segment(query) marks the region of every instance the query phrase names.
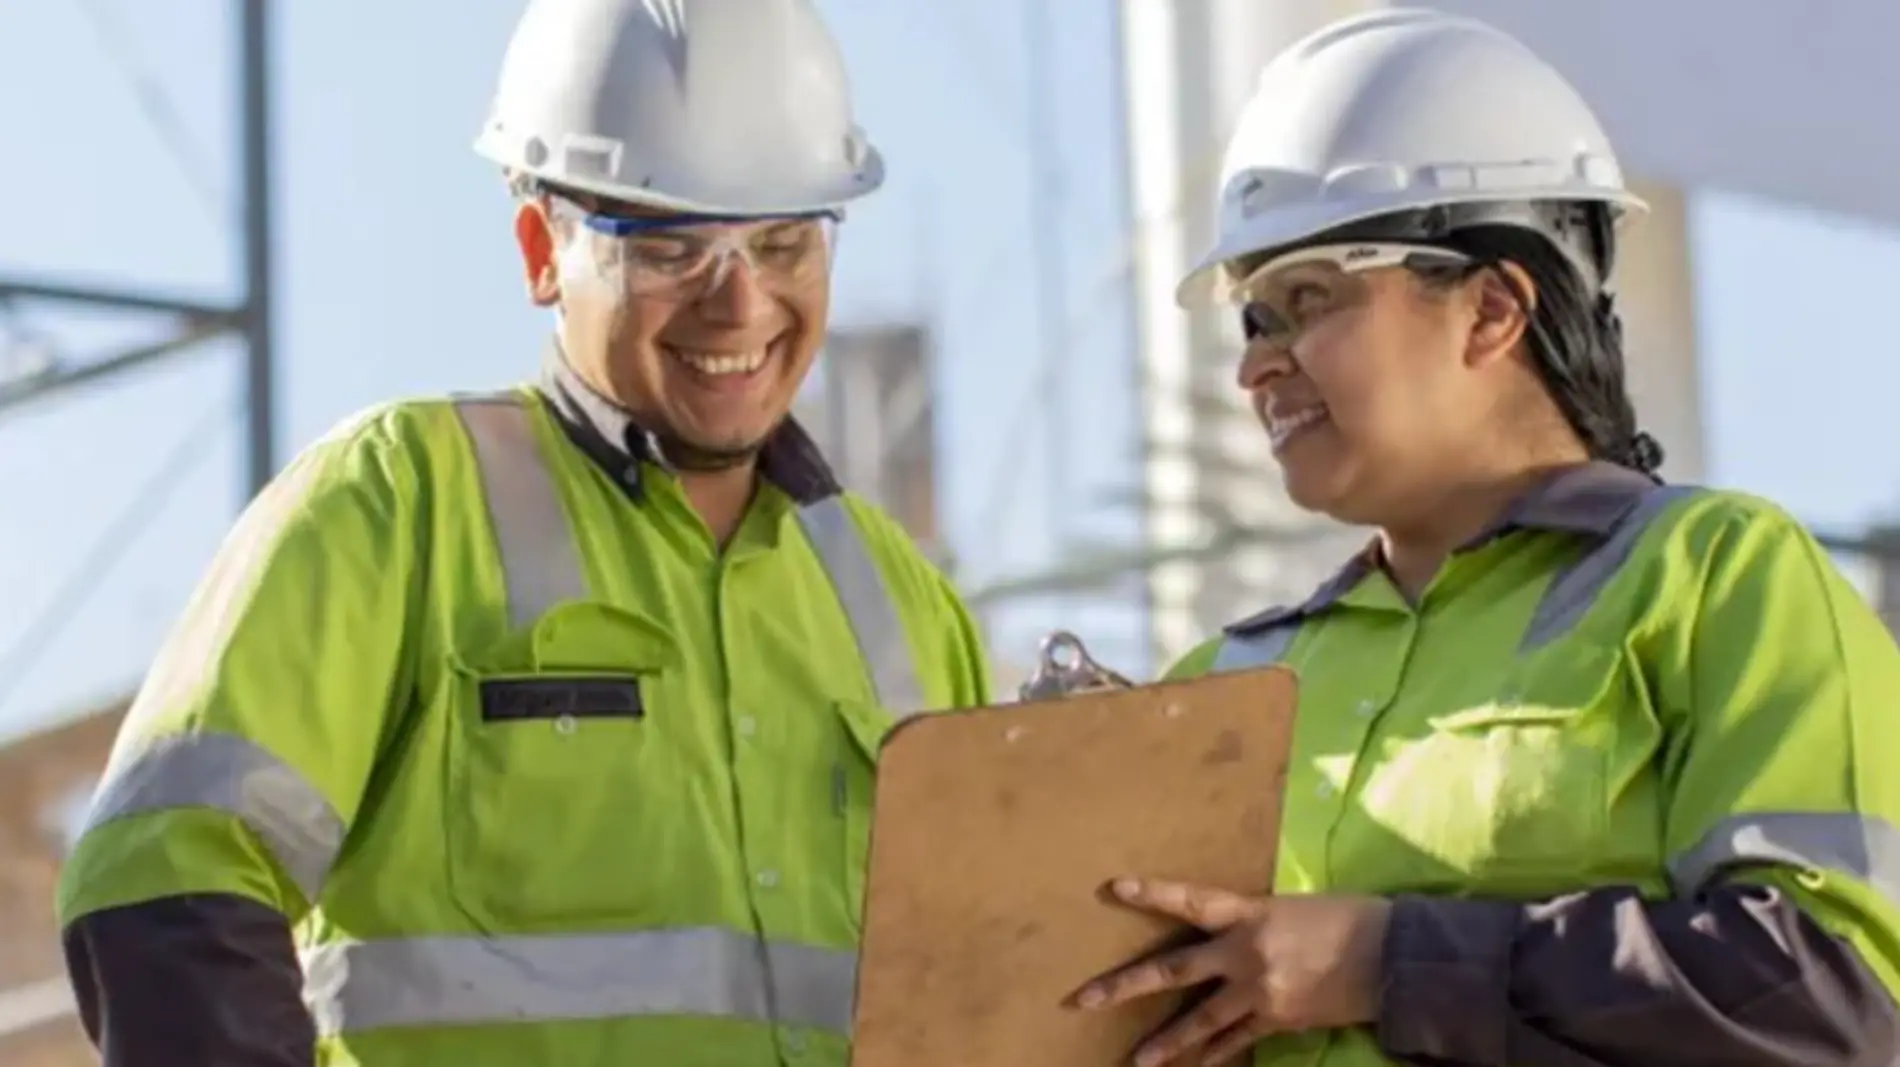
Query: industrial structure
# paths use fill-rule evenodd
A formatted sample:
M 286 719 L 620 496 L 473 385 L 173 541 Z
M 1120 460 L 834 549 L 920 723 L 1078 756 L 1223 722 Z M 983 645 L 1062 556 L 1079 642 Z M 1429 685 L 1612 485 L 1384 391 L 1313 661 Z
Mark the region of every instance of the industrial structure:
M 241 243 L 242 289 L 234 298 L 218 304 L 187 300 L 156 291 L 69 284 L 42 277 L 0 277 L 0 318 L 28 304 L 48 303 L 90 310 L 169 317 L 169 334 L 153 343 L 103 356 L 77 357 L 54 339 L 40 340 L 33 360 L 0 378 L 0 413 L 187 351 L 212 339 L 235 335 L 243 341 L 245 389 L 248 419 L 245 499 L 265 485 L 275 470 L 275 427 L 272 258 L 275 254 L 270 77 L 270 5 L 264 0 L 236 0 L 236 98 L 241 119 L 239 153 L 242 182 L 241 228 L 233 236 Z
M 927 327 L 910 323 L 835 329 L 828 338 L 816 375 L 816 385 L 794 410 L 811 433 L 843 482 L 893 515 L 938 563 L 951 562 L 938 508 L 937 427 L 933 383 L 933 339 Z

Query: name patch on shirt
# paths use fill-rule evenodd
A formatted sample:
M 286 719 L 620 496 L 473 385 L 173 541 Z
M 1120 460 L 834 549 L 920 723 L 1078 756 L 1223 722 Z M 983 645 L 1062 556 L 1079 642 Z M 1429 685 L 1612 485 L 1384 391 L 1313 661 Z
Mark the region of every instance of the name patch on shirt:
M 626 677 L 578 677 L 487 680 L 480 683 L 481 718 L 488 722 L 550 720 L 564 718 L 643 718 L 645 710 L 638 680 Z

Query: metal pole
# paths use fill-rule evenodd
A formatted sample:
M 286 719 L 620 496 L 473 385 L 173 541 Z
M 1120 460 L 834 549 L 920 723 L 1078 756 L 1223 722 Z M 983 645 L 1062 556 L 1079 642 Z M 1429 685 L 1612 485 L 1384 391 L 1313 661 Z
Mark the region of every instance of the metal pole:
M 275 470 L 275 427 L 273 325 L 271 251 L 273 242 L 270 97 L 268 75 L 270 37 L 266 0 L 240 0 L 241 93 L 245 288 L 242 331 L 246 342 L 247 442 L 247 495 L 254 496 L 268 484 Z
M 1138 482 L 1144 488 L 1136 519 L 1139 544 L 1151 548 L 1157 543 L 1152 503 L 1146 490 L 1146 470 L 1150 448 L 1147 417 L 1148 376 L 1143 353 L 1142 319 L 1138 309 L 1141 292 L 1135 262 L 1144 246 L 1143 218 L 1134 193 L 1133 152 L 1129 101 L 1130 83 L 1128 56 L 1128 0 L 1117 0 L 1113 6 L 1113 68 L 1115 123 L 1122 159 L 1119 194 L 1123 213 L 1130 227 L 1131 262 L 1123 288 L 1125 295 L 1123 320 L 1129 340 L 1130 418 L 1139 445 Z M 1135 598 L 1144 638 L 1141 644 L 1144 662 L 1136 668 L 1150 674 L 1157 669 L 1153 637 L 1155 600 L 1153 583 L 1145 580 L 1139 583 Z
M 1070 482 L 1071 414 L 1062 372 L 1068 354 L 1065 327 L 1068 299 L 1061 214 L 1063 193 L 1058 118 L 1054 102 L 1057 82 L 1049 20 L 1051 0 L 1022 0 L 1024 47 L 1029 76 L 1025 81 L 1030 115 L 1028 156 L 1032 167 L 1031 205 L 1037 325 L 1039 330 L 1040 380 L 1049 387 L 1042 398 L 1047 486 L 1045 512 L 1056 551 L 1072 531 L 1071 504 L 1075 498 Z

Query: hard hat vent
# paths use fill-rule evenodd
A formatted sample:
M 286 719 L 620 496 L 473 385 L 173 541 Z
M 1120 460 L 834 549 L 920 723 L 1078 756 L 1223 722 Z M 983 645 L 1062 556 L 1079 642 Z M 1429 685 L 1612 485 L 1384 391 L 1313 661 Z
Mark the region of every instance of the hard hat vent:
M 617 141 L 571 134 L 564 145 L 564 165 L 566 173 L 576 180 L 586 182 L 611 182 L 620 179 L 623 146 Z

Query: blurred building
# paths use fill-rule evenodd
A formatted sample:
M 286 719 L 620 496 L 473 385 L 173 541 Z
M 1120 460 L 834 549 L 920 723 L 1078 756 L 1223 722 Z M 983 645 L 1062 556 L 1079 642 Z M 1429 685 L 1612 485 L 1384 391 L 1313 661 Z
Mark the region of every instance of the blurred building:
M 921 324 L 897 323 L 833 330 L 812 383 L 793 411 L 812 434 L 845 486 L 883 508 L 909 533 L 926 555 L 954 577 L 956 570 L 947 532 L 941 527 L 940 486 L 933 382 L 934 350 L 932 333 Z M 1027 673 L 1020 665 L 994 662 L 998 696 L 1012 695 Z
M 0 742 L 0 1067 L 84 1067 L 99 1062 L 76 1022 L 54 921 L 53 898 L 59 866 L 107 757 L 124 704 L 92 710 L 49 730 Z
M 830 334 L 813 384 L 794 411 L 811 432 L 845 485 L 884 508 L 939 562 L 946 562 L 946 539 L 941 529 L 937 496 L 937 445 L 932 383 L 933 351 L 931 334 L 924 326 L 902 323 L 836 330 Z

